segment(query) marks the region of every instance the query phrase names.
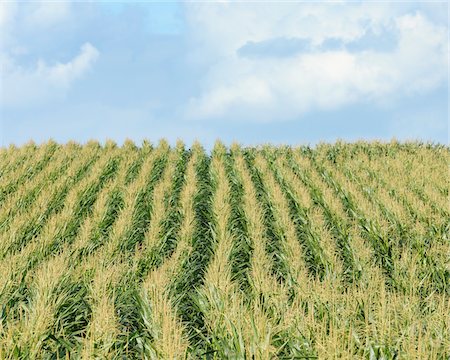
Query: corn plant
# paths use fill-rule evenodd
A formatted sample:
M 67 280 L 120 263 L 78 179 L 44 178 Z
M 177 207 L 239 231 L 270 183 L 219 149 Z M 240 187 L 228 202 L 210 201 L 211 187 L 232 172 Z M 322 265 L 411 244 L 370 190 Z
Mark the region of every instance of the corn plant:
M 53 141 L 0 148 L 0 359 L 96 358 L 101 359 L 296 359 L 327 358 L 408 359 L 447 359 L 450 355 L 450 240 L 448 164 L 450 157 L 449 146 L 416 142 L 365 142 L 306 145 L 298 147 L 269 145 L 245 147 L 218 142 L 210 152 L 196 142 L 191 147 L 179 141 L 173 147 L 164 139 L 155 146 L 145 139 L 140 145 L 127 140 L 120 146 L 113 141 L 59 144 Z

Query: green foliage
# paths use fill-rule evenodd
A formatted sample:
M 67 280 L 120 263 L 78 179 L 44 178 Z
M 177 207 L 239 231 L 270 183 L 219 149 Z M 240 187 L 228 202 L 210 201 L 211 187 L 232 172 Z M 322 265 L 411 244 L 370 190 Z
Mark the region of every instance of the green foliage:
M 230 198 L 231 208 L 231 212 L 229 228 L 235 236 L 235 240 L 233 246 L 230 257 L 231 267 L 233 279 L 238 282 L 240 287 L 243 291 L 248 293 L 250 290 L 250 281 L 249 276 L 250 260 L 253 248 L 248 235 L 247 221 L 244 214 L 243 205 L 243 189 L 242 180 L 239 176 L 234 165 L 234 157 L 237 154 L 233 151 L 225 157 L 225 164 L 231 191 Z
M 165 323 L 178 327 L 187 344 L 178 358 L 233 359 L 268 358 L 293 359 L 340 358 L 392 359 L 417 358 L 443 359 L 449 357 L 450 337 L 448 314 L 450 299 L 450 224 L 448 168 L 450 149 L 444 145 L 413 142 L 357 142 L 301 146 L 227 147 L 219 142 L 209 154 L 197 143 L 189 150 L 180 142 L 173 148 L 163 139 L 156 148 L 147 140 L 139 146 L 128 140 L 121 147 L 114 142 L 60 145 L 52 141 L 39 146 L 34 143 L 0 150 L 0 358 L 79 358 L 87 354 L 87 344 L 92 341 L 94 353 L 101 353 L 101 344 L 92 340 L 94 319 L 99 311 L 112 318 L 107 329 L 115 328 L 106 358 L 164 358 L 159 341 L 162 332 L 174 330 L 160 326 L 155 311 L 162 308 L 147 290 L 154 285 L 145 280 L 152 274 L 171 274 L 158 285 L 167 296 L 168 316 L 172 314 L 177 321 Z M 275 289 L 260 286 L 260 293 L 252 291 L 257 277 L 253 272 L 256 238 L 248 231 L 255 221 L 264 232 L 265 250 L 270 266 L 263 272 Z M 227 222 L 219 223 L 212 206 L 219 182 L 210 165 L 220 161 L 226 182 L 219 183 L 228 192 Z M 153 195 L 168 168 L 173 170 L 164 182 L 164 211 L 158 213 L 157 242 L 145 248 L 146 235 L 155 221 Z M 254 189 L 262 219 L 250 217 L 243 186 Z M 55 259 L 64 259 L 47 288 L 42 270 Z M 323 221 L 318 225 L 310 208 L 301 202 L 296 186 L 302 186 Z M 193 214 L 192 232 L 187 240 L 180 235 L 185 225 L 183 215 L 190 209 Z M 225 235 L 219 232 L 225 228 L 232 236 L 226 253 L 218 244 Z M 193 190 L 192 209 L 185 208 L 183 188 Z M 186 176 L 189 160 L 195 160 L 195 185 Z M 109 281 L 103 294 L 95 294 L 94 281 Z M 286 229 L 280 220 L 278 204 L 282 204 L 284 217 L 294 229 Z M 225 277 L 209 276 L 212 263 Z M 111 268 L 118 270 L 105 280 L 100 276 Z M 301 260 L 289 255 L 294 243 Z M 167 263 L 174 265 L 174 272 L 162 273 Z M 332 241 L 320 238 L 325 229 Z M 187 247 L 176 257 L 181 242 Z M 327 243 L 337 258 L 330 259 Z M 295 273 L 302 265 L 305 275 Z M 136 157 L 125 163 L 129 153 Z M 115 233 L 118 223 L 123 232 Z M 246 165 L 241 168 L 241 155 Z
M 193 149 L 199 153 L 196 168 L 197 193 L 194 198 L 195 228 L 191 243 L 192 251 L 182 264 L 177 275 L 172 284 L 171 291 L 175 304 L 182 319 L 189 324 L 189 336 L 194 345 L 202 345 L 205 341 L 199 334 L 206 331 L 202 312 L 198 311 L 195 301 L 196 291 L 203 283 L 204 274 L 213 252 L 212 245 L 212 220 L 211 199 L 214 185 L 211 181 L 210 168 L 210 157 L 205 154 L 202 149 Z

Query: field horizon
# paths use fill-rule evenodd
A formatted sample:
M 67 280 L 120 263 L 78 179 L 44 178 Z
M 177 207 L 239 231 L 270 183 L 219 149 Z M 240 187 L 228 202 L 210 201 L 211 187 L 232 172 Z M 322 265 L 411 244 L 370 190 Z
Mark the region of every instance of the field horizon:
M 188 149 L 196 144 L 200 145 L 206 152 L 210 153 L 216 144 L 220 144 L 228 148 L 232 146 L 238 146 L 242 148 L 260 148 L 268 146 L 282 148 L 309 148 L 313 149 L 323 146 L 367 145 L 382 146 L 390 145 L 397 146 L 413 146 L 433 148 L 445 148 L 450 149 L 449 144 L 429 139 L 414 138 L 408 139 L 401 139 L 394 137 L 387 139 L 379 138 L 367 139 L 362 137 L 353 139 L 338 138 L 334 140 L 312 141 L 300 141 L 294 144 L 286 142 L 274 142 L 266 141 L 255 143 L 246 143 L 238 140 L 230 141 L 224 141 L 218 137 L 209 147 L 197 138 L 190 142 L 186 142 L 183 138 L 169 139 L 164 137 L 153 140 L 149 138 L 143 138 L 137 141 L 130 138 L 126 138 L 122 140 L 117 140 L 114 138 L 104 138 L 102 139 L 92 138 L 80 141 L 69 139 L 65 141 L 60 141 L 51 137 L 43 140 L 38 140 L 30 139 L 21 143 L 12 143 L 0 145 L 0 150 L 4 151 L 26 147 L 39 147 L 48 144 L 53 144 L 59 146 L 65 146 L 71 144 L 78 146 L 85 146 L 89 144 L 95 144 L 101 147 L 122 147 L 129 146 L 137 148 L 141 148 L 146 146 L 155 147 L 161 142 L 165 142 L 170 147 L 174 147 L 179 143 Z
M 38 145 L 32 141 L 20 146 L 11 145 L 0 148 L 0 357 L 4 359 L 67 358 L 232 359 L 357 358 L 378 359 L 448 359 L 450 352 L 450 186 L 449 174 L 450 148 L 445 144 L 416 141 L 340 141 L 297 146 L 264 144 L 253 146 L 217 142 L 207 151 L 196 140 L 189 148 L 180 140 L 171 146 L 165 139 L 154 144 L 145 139 L 139 146 L 129 139 L 119 145 L 113 140 L 57 143 L 53 139 Z

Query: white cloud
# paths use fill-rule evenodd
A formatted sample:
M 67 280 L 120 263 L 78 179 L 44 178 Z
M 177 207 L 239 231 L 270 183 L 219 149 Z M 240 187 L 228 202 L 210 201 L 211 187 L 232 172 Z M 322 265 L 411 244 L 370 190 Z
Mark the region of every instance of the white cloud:
M 17 15 L 18 7 L 16 2 L 0 2 L 0 51 L 11 43 L 11 29 Z
M 201 99 L 191 99 L 190 109 L 195 109 L 192 116 L 197 116 L 201 118 L 213 116 L 219 116 L 224 114 L 229 107 L 247 105 L 262 107 L 266 106 L 272 102 L 272 95 L 267 83 L 261 79 L 254 77 L 249 77 L 243 79 L 240 81 L 228 86 L 222 86 L 212 89 L 211 93 L 205 94 Z
M 67 1 L 49 2 L 44 0 L 22 3 L 15 1 L 9 1 L 5 3 L 0 3 L 0 32 L 1 36 L 0 49 L 1 80 L 0 85 L 0 105 L 6 107 L 17 107 L 41 104 L 52 99 L 64 97 L 67 92 L 74 82 L 81 78 L 93 65 L 99 56 L 99 51 L 88 42 L 81 46 L 80 52 L 70 60 L 65 62 L 52 61 L 37 59 L 34 64 L 24 65 L 21 59 L 23 55 L 30 55 L 30 51 L 24 43 L 19 40 L 22 32 L 34 34 L 46 33 L 51 29 L 55 32 L 55 25 L 61 26 L 73 18 L 71 3 Z
M 17 4 L 14 2 L 0 2 L 0 29 L 4 30 L 7 27 L 11 24 L 16 14 L 17 10 Z
M 409 13 L 402 6 L 368 3 L 344 5 L 318 4 L 235 4 L 189 4 L 187 8 L 188 20 L 192 44 L 195 48 L 191 60 L 205 63 L 210 57 L 209 70 L 202 81 L 202 93 L 190 100 L 187 110 L 187 118 L 205 118 L 232 115 L 245 111 L 246 116 L 265 121 L 299 116 L 312 109 L 331 109 L 357 102 L 389 103 L 398 98 L 431 90 L 446 82 L 448 57 L 447 42 L 447 27 L 436 24 L 419 12 Z M 279 37 L 308 39 L 313 45 L 320 45 L 325 39 L 338 39 L 344 44 L 360 39 L 369 31 L 378 34 L 385 32 L 395 33 L 397 37 L 397 47 L 388 51 L 369 49 L 357 51 L 323 49 L 282 58 L 243 58 L 238 55 L 238 50 L 250 41 L 259 42 Z
M 55 24 L 60 23 L 65 20 L 70 16 L 71 4 L 70 2 L 66 1 L 51 2 L 45 1 L 36 1 L 29 4 L 29 8 L 26 9 L 26 14 L 25 19 L 26 23 L 30 26 L 49 27 Z
M 28 2 L 21 2 L 13 0 L 9 0 L 4 2 L 0 2 L 0 50 L 4 52 L 21 45 L 16 44 L 15 37 L 16 33 L 22 29 L 29 31 L 34 34 L 38 31 L 50 28 L 57 24 L 62 24 L 70 18 L 71 14 L 71 2 L 62 0 L 55 2 L 49 2 L 44 0 Z
M 0 58 L 2 83 L 1 88 L 0 101 L 2 105 L 11 107 L 24 105 L 37 104 L 52 98 L 64 96 L 73 82 L 83 76 L 92 66 L 99 56 L 99 51 L 89 43 L 85 43 L 80 49 L 80 53 L 71 60 L 65 63 L 57 63 L 53 65 L 49 65 L 42 60 L 39 60 L 34 68 L 25 68 L 16 63 L 13 57 L 6 54 L 1 54 Z

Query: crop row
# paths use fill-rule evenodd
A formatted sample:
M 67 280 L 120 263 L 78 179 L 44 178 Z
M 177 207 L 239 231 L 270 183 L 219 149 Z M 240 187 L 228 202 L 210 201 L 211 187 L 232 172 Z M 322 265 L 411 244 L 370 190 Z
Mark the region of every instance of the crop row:
M 235 144 L 228 148 L 218 141 L 209 155 L 198 142 L 188 150 L 182 142 L 171 148 L 165 140 L 155 147 L 146 141 L 139 147 L 127 141 L 122 148 L 111 142 L 61 145 L 53 143 L 1 149 L 0 156 L 0 358 L 82 357 L 87 358 L 316 358 L 342 357 L 401 358 L 446 358 L 450 345 L 449 295 L 448 238 L 448 180 L 440 166 L 450 159 L 448 148 L 416 143 L 364 143 L 290 147 L 242 147 Z M 417 179 L 417 174 L 427 169 L 420 159 L 429 162 L 430 177 Z

